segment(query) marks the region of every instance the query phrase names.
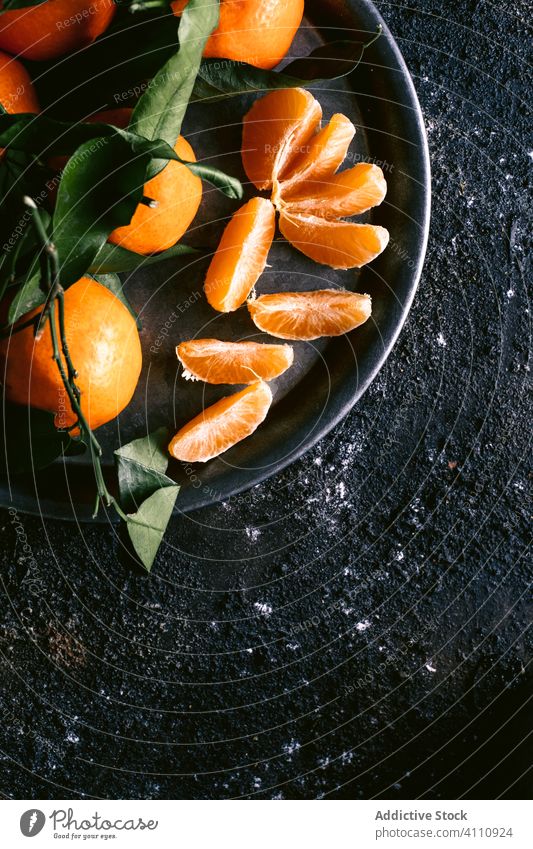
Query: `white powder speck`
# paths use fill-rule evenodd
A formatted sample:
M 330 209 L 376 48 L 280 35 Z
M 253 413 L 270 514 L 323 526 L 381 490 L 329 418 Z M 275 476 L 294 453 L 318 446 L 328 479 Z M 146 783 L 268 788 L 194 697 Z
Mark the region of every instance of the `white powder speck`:
M 261 533 L 259 529 L 251 527 L 250 527 L 245 528 L 246 536 L 253 541 L 255 541 L 259 538 Z
M 445 339 L 444 338 L 442 333 L 439 333 L 437 337 L 437 344 L 442 347 L 446 347 L 447 344 Z
M 529 158 L 533 160 L 533 150 L 530 151 L 529 150 L 527 154 Z
M 395 556 L 395 558 L 397 561 L 401 561 L 403 560 L 405 556 L 403 551 L 399 551 Z
M 507 298 L 511 299 L 512 298 L 515 296 L 515 291 L 512 289 L 508 289 L 506 295 L 507 293 Z
M 371 624 L 368 620 L 364 620 L 360 622 L 359 622 L 355 625 L 355 629 L 359 632 L 363 632 L 367 630 L 371 625 Z
M 288 755 L 291 755 L 301 748 L 301 744 L 297 741 L 292 738 L 289 743 L 285 743 L 282 748 L 284 753 Z
M 66 740 L 69 742 L 74 743 L 78 743 L 80 738 L 73 732 L 69 731 L 66 736 Z
M 437 671 L 435 667 L 429 662 L 425 664 L 425 667 L 429 672 L 434 673 Z
M 265 602 L 255 602 L 254 605 L 255 610 L 261 615 L 267 617 L 272 614 L 272 609 L 271 605 Z

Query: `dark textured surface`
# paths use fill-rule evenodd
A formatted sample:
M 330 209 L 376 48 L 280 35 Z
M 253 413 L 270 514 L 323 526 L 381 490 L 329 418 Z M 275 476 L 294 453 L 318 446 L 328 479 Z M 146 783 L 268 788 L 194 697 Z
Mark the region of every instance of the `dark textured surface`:
M 527 68 L 528 4 L 521 0 L 506 8 L 482 1 L 380 4 L 413 74 L 426 118 L 433 168 L 434 204 L 429 254 L 420 290 L 404 331 L 388 363 L 352 414 L 310 454 L 279 476 L 230 502 L 174 520 L 151 579 L 132 575 L 120 565 L 113 529 L 70 525 L 2 514 L 3 582 L 0 644 L 5 695 L 1 710 L 3 794 L 16 797 L 249 797 L 270 798 L 525 796 L 530 793 L 525 737 L 529 730 L 528 621 L 530 470 L 526 464 L 530 425 L 527 402 L 530 319 L 527 291 L 528 178 L 533 156 L 527 100 L 531 83 Z

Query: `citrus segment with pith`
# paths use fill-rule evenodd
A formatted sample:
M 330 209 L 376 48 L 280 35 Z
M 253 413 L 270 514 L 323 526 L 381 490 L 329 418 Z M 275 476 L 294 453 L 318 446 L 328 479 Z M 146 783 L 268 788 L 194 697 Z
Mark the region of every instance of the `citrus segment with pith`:
M 281 179 L 287 171 L 298 154 L 302 152 L 314 133 L 320 121 L 322 113 L 320 105 L 310 93 L 300 88 L 276 90 L 257 100 L 243 120 L 242 159 L 245 171 L 249 179 L 258 189 L 263 190 L 271 188 L 275 179 Z
M 348 291 L 327 289 L 317 291 L 268 294 L 249 302 L 248 308 L 253 321 L 259 329 L 276 337 L 293 340 L 312 340 L 324 336 L 337 336 L 349 332 L 365 322 L 371 316 L 371 300 L 369 295 L 354 293 Z
M 206 297 L 212 307 L 221 312 L 232 312 L 244 303 L 264 269 L 275 232 L 275 209 L 269 200 L 262 198 L 253 198 L 234 214 L 225 229 L 222 238 L 209 266 L 204 286 Z
M 293 192 L 300 192 L 306 181 L 320 181 L 334 174 L 344 161 L 350 144 L 355 134 L 355 127 L 347 117 L 341 114 L 335 114 L 327 125 L 312 137 L 308 143 L 307 150 L 298 155 L 289 170 L 285 174 L 279 185 L 279 194 L 285 198 L 290 197 Z
M 388 246 L 389 234 L 385 228 L 375 225 L 354 223 L 342 221 L 331 221 L 315 216 L 290 214 L 285 211 L 280 214 L 279 226 L 281 233 L 298 250 L 318 263 L 324 264 L 336 269 L 358 268 L 374 260 Z
M 303 184 L 295 191 L 283 196 L 281 203 L 286 211 L 290 214 L 312 215 L 328 219 L 337 219 L 360 214 L 380 204 L 386 196 L 387 186 L 381 168 L 373 164 L 361 163 L 352 168 L 338 173 L 326 179 Z
M 197 379 L 212 384 L 249 384 L 262 380 L 268 381 L 278 377 L 292 365 L 294 356 L 292 347 L 288 345 L 265 344 L 248 341 L 236 342 L 228 342 L 215 339 L 196 339 L 183 342 L 176 348 L 177 357 L 185 369 L 182 376 L 188 379 Z
M 224 452 L 253 433 L 265 418 L 272 402 L 272 392 L 265 382 L 257 382 L 237 393 L 222 399 L 206 409 L 178 431 L 169 446 L 169 453 L 176 459 L 186 462 L 205 462 Z

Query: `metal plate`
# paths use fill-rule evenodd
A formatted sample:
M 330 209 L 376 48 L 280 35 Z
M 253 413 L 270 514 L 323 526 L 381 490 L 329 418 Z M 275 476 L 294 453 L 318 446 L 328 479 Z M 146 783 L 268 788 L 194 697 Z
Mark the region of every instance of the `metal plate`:
M 308 14 L 292 48 L 292 55 L 303 55 L 319 44 L 363 30 L 371 34 L 381 22 L 384 34 L 366 53 L 362 63 L 349 78 L 313 87 L 327 120 L 335 111 L 347 114 L 358 128 L 345 167 L 360 161 L 373 161 L 382 166 L 388 183 L 388 195 L 382 206 L 361 219 L 387 226 L 392 238 L 383 256 L 360 271 L 335 271 L 310 261 L 278 237 L 272 248 L 268 266 L 257 287 L 259 293 L 339 286 L 371 294 L 373 302 L 372 320 L 345 337 L 309 343 L 295 342 L 295 365 L 273 384 L 274 402 L 268 418 L 254 435 L 213 461 L 190 468 L 172 462 L 168 472 L 183 485 L 175 508 L 182 513 L 224 499 L 264 480 L 298 458 L 348 413 L 382 367 L 403 325 L 416 290 L 423 263 L 429 227 L 430 191 L 429 159 L 422 115 L 413 84 L 395 42 L 372 3 L 359 0 L 319 0 L 305 4 Z M 203 408 L 234 389 L 187 382 L 180 377 L 174 346 L 182 340 L 197 337 L 272 340 L 257 331 L 244 307 L 232 315 L 218 315 L 208 306 L 201 292 L 208 259 L 194 257 L 192 261 L 168 262 L 136 273 L 127 280 L 127 294 L 142 318 L 143 373 L 133 401 L 119 418 L 97 431 L 105 451 L 106 475 L 113 487 L 113 449 L 164 424 L 175 430 Z M 90 520 L 94 499 L 93 469 L 85 456 L 58 462 L 42 472 L 1 482 L 1 501 L 22 511 L 65 519 Z M 200 157 L 245 180 L 239 155 L 242 120 L 254 97 L 241 97 L 208 106 L 192 105 L 183 131 Z M 192 244 L 217 246 L 222 229 L 237 205 L 205 185 L 204 202 L 186 241 Z M 247 198 L 255 192 L 247 186 Z M 99 515 L 106 522 L 113 516 Z

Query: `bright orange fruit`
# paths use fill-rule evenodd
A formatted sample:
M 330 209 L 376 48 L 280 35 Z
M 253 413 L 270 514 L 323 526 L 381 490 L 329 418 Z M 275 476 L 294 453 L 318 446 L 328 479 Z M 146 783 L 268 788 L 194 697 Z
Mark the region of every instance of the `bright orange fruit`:
M 265 418 L 272 402 L 272 392 L 265 382 L 257 382 L 235 394 L 222 399 L 205 410 L 178 431 L 169 445 L 169 452 L 175 459 L 187 462 L 205 462 L 217 456 L 253 433 Z
M 290 214 L 285 211 L 280 214 L 279 226 L 281 233 L 293 246 L 316 262 L 338 269 L 358 268 L 375 259 L 388 246 L 389 234 L 385 228 L 369 224 L 359 224 L 342 221 L 331 221 L 315 216 Z
M 333 175 L 344 161 L 350 144 L 355 134 L 355 127 L 347 117 L 341 114 L 335 114 L 327 125 L 312 137 L 308 143 L 306 151 L 297 156 L 292 165 L 285 175 L 277 190 L 283 198 L 289 197 L 293 191 L 303 191 L 304 184 L 308 181 L 319 182 Z
M 249 201 L 234 214 L 225 229 L 219 245 L 211 261 L 206 277 L 204 287 L 207 299 L 212 307 L 221 312 L 229 312 L 235 310 L 244 303 L 264 269 L 275 232 L 275 208 L 269 200 L 256 197 Z
M 295 340 L 312 340 L 324 336 L 337 336 L 349 332 L 365 322 L 371 316 L 371 301 L 370 296 L 347 291 L 326 289 L 317 291 L 268 294 L 249 302 L 248 308 L 253 321 L 259 329 L 279 338 Z
M 0 103 L 9 114 L 23 113 L 38 113 L 41 109 L 29 74 L 24 66 L 14 58 L 0 51 Z M 0 23 L 4 16 L 0 15 Z
M 202 197 L 202 183 L 200 178 L 191 172 L 187 166 L 171 159 L 159 173 L 145 184 L 144 189 L 145 196 L 157 201 L 157 206 L 153 208 L 139 203 L 129 224 L 115 229 L 109 236 L 109 241 L 131 251 L 141 254 L 148 254 L 161 252 L 171 247 L 183 236 L 197 213 Z M 184 161 L 195 162 L 196 158 L 193 149 L 187 140 L 180 135 L 173 149 Z
M 373 164 L 361 163 L 352 168 L 338 173 L 321 181 L 307 182 L 299 186 L 295 185 L 288 194 L 283 194 L 281 205 L 288 214 L 312 215 L 330 219 L 336 219 L 360 214 L 380 204 L 386 196 L 387 186 L 381 168 Z
M 113 18 L 116 10 L 113 0 L 45 0 L 45 2 L 29 4 L 24 7 L 7 10 L 0 15 L 0 48 L 13 54 L 20 55 L 27 59 L 42 61 L 53 59 L 78 49 L 92 42 L 107 29 Z M 0 10 L 4 3 L 0 0 Z
M 287 53 L 302 19 L 304 10 L 304 0 L 221 0 L 219 25 L 207 41 L 204 57 L 226 58 L 256 66 L 265 69 L 271 69 L 281 61 Z M 176 0 L 171 4 L 174 15 L 181 15 L 189 0 Z
M 65 318 L 67 342 L 72 361 L 78 372 L 77 384 L 81 391 L 81 407 L 93 430 L 117 416 L 130 401 L 137 384 L 142 364 L 141 345 L 135 320 L 122 302 L 105 287 L 92 278 L 84 277 L 68 288 L 65 293 Z M 49 320 L 40 339 L 36 341 L 32 324 L 24 329 L 13 328 L 12 334 L 0 342 L 0 361 L 6 398 L 17 404 L 28 405 L 56 414 L 56 426 L 64 429 L 76 421 L 53 354 Z M 20 320 L 22 324 L 41 313 L 38 307 Z
M 279 376 L 292 365 L 294 356 L 293 348 L 288 345 L 262 344 L 249 341 L 237 342 L 229 342 L 212 339 L 196 339 L 183 342 L 177 346 L 176 353 L 185 370 L 182 376 L 188 379 L 197 379 L 212 384 L 249 384 L 262 380 L 271 380 Z
M 321 106 L 310 93 L 300 88 L 275 90 L 257 100 L 243 120 L 242 159 L 244 168 L 249 179 L 260 190 L 272 188 L 274 179 L 282 179 L 298 154 L 305 152 L 306 146 L 319 124 L 322 114 Z

